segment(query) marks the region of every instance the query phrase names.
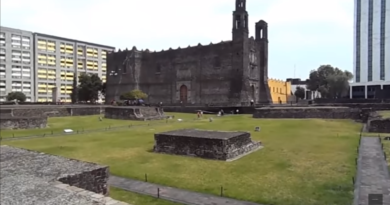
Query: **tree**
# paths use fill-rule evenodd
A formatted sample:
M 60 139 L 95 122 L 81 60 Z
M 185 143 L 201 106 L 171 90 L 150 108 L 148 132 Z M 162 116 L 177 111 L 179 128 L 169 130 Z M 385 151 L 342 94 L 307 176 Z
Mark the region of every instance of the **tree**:
M 73 86 L 71 95 L 70 95 L 72 103 L 74 104 L 75 103 L 78 101 L 78 89 L 77 82 L 77 78 L 78 77 L 74 76 L 73 81 Z
M 141 99 L 145 99 L 149 96 L 148 95 L 140 90 L 136 89 L 129 92 L 125 93 L 123 93 L 120 97 L 120 99 L 125 100 L 132 100 Z
M 353 77 L 352 73 L 348 71 L 343 71 L 336 67 L 332 67 L 331 65 L 322 65 L 316 70 L 312 70 L 309 76 L 309 80 L 307 82 L 307 89 L 321 93 L 321 96 L 325 98 L 340 98 L 344 96 L 347 92 L 349 88 L 349 82 Z
M 86 74 L 84 73 L 79 76 L 78 94 L 78 99 L 81 101 L 88 101 L 95 102 L 97 101 L 99 97 L 99 93 L 102 89 L 102 82 L 98 75 L 96 74 Z
M 296 96 L 297 100 L 300 99 L 304 99 L 305 97 L 305 89 L 301 87 L 298 86 L 295 91 L 294 94 Z
M 7 99 L 9 101 L 11 101 L 16 100 L 20 102 L 25 102 L 26 100 L 26 95 L 24 93 L 20 92 L 10 92 L 9 94 L 8 92 Z

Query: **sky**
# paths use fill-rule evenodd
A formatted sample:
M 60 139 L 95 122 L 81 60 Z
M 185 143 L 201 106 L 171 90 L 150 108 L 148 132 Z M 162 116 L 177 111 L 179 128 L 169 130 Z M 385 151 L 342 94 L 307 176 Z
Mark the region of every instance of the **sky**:
M 2 26 L 59 36 L 111 46 L 121 49 L 136 47 L 140 50 L 145 49 L 156 51 L 193 46 L 199 43 L 206 45 L 232 39 L 232 12 L 235 7 L 235 0 L 100 0 L 1 0 L 0 22 Z M 352 71 L 353 55 L 353 0 L 247 0 L 247 10 L 249 14 L 249 35 L 254 36 L 255 23 L 260 20 L 265 20 L 268 24 L 269 52 L 269 78 L 279 79 L 294 78 L 308 79 L 310 71 L 317 68 L 321 65 L 328 64 L 344 70 Z

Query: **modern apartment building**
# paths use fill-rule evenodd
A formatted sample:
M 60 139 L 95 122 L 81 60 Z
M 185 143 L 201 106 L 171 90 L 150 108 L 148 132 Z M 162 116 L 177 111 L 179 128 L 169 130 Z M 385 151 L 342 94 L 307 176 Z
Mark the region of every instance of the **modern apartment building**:
M 6 97 L 8 93 L 16 91 L 23 92 L 27 97 L 26 101 L 34 101 L 34 75 L 33 42 L 33 33 L 31 32 L 5 27 L 1 27 L 0 32 L 0 101 L 6 101 Z
M 34 33 L 34 40 L 35 68 L 36 72 L 35 79 L 36 89 L 35 91 L 36 101 L 41 102 L 48 102 L 61 100 L 61 102 L 71 102 L 70 94 L 72 93 L 74 76 L 83 73 L 97 73 L 104 83 L 106 80 L 106 57 L 107 53 L 114 50 L 114 47 L 107 46 L 91 43 L 65 38 L 39 33 Z M 52 99 L 53 91 L 58 92 L 54 95 L 60 99 Z
M 354 68 L 354 81 L 351 85 L 350 94 L 352 98 L 375 98 L 378 91 L 390 91 L 390 0 L 355 0 L 354 36 L 354 60 L 353 64 Z
M 71 102 L 70 94 L 73 88 L 73 78 L 83 73 L 97 73 L 104 83 L 106 79 L 106 57 L 107 53 L 114 50 L 114 47 L 108 46 L 55 36 L 40 33 L 36 33 L 5 27 L 0 27 L 0 101 L 5 101 L 8 93 L 15 91 L 20 91 L 26 94 L 27 101 L 38 102 L 49 102 L 61 100 L 63 102 Z M 57 99 L 53 99 L 53 90 L 55 94 Z

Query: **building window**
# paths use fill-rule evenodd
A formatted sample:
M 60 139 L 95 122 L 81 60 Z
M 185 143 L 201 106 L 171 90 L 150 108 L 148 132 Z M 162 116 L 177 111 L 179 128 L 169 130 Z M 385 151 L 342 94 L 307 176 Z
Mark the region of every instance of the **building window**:
M 373 34 L 373 1 L 369 1 L 368 16 L 368 72 L 367 81 L 369 81 L 369 82 L 373 80 L 373 69 L 372 65 L 373 57 L 373 46 L 372 42 Z
M 356 55 L 355 64 L 355 71 L 356 69 L 355 78 L 355 82 L 359 82 L 361 81 L 360 76 L 361 71 L 360 60 L 361 47 L 360 42 L 361 38 L 360 33 L 361 35 L 361 25 L 360 27 L 361 21 L 361 0 L 357 0 L 357 4 L 356 7 L 357 11 L 356 22 L 356 26 L 355 30 L 356 40 L 355 44 L 356 46 L 356 50 L 355 57 Z
M 388 1 L 384 0 L 381 0 L 381 10 L 380 35 L 380 80 L 385 80 L 385 44 L 386 38 L 385 34 L 386 28 L 386 2 Z M 388 52 L 390 52 L 389 50 Z

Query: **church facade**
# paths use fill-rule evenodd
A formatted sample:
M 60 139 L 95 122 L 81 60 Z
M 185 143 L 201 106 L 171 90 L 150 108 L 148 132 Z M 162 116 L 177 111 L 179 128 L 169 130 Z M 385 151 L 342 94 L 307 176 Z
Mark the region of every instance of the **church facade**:
M 120 95 L 135 89 L 139 89 L 148 94 L 148 99 L 144 99 L 152 104 L 161 102 L 165 105 L 186 104 L 202 105 L 206 104 L 219 105 L 248 105 L 252 99 L 257 103 L 268 104 L 272 102 L 268 82 L 268 30 L 267 23 L 261 19 L 255 25 L 255 37 L 249 37 L 248 22 L 248 13 L 246 9 L 246 0 L 236 0 L 235 10 L 233 14 L 232 29 L 232 40 L 210 45 L 201 45 L 185 48 L 171 49 L 159 52 L 139 51 L 134 47 L 130 50 L 119 51 L 108 54 L 107 59 L 107 69 L 106 102 L 119 99 Z

